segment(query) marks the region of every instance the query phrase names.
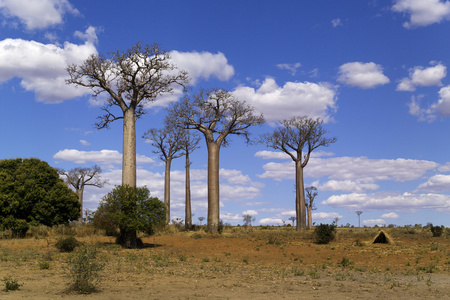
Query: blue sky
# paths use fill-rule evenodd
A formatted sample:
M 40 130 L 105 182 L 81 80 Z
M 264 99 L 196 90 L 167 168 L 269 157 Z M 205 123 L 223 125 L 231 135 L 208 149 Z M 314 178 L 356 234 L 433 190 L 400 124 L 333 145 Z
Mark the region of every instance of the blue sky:
M 99 165 L 111 184 L 101 189 L 88 187 L 85 192 L 85 208 L 95 209 L 101 197 L 121 182 L 122 124 L 116 121 L 109 130 L 95 130 L 93 125 L 100 114 L 101 100 L 92 100 L 88 90 L 65 85 L 67 64 L 81 64 L 89 55 L 129 49 L 136 42 L 157 43 L 170 52 L 174 63 L 189 73 L 193 87 L 217 87 L 229 90 L 264 114 L 267 124 L 252 130 L 253 136 L 272 131 L 280 120 L 303 115 L 322 118 L 329 137 L 337 136 L 337 144 L 317 149 L 305 170 L 305 184 L 318 187 L 313 222 L 330 224 L 335 217 L 340 218 L 339 223 L 357 225 L 356 210 L 362 210 L 361 225 L 416 224 L 434 223 L 449 226 L 450 200 L 450 79 L 447 75 L 447 67 L 450 63 L 450 2 L 437 0 L 343 1 L 322 0 L 318 1 L 150 1 L 0 0 L 0 99 L 2 105 L 0 158 L 37 157 L 58 168 Z M 294 167 L 288 156 L 260 145 L 248 145 L 236 136 L 229 147 L 221 149 L 221 219 L 232 224 L 242 223 L 242 214 L 253 214 L 257 224 L 282 224 L 294 215 Z M 180 98 L 181 90 L 176 91 L 147 105 L 147 114 L 137 122 L 138 185 L 147 185 L 153 195 L 163 198 L 163 164 L 141 136 L 150 128 L 159 128 L 165 115 L 164 107 Z M 194 222 L 206 214 L 206 148 L 203 140 L 192 156 L 192 187 Z M 181 157 L 172 163 L 172 218 L 184 218 L 184 161 Z

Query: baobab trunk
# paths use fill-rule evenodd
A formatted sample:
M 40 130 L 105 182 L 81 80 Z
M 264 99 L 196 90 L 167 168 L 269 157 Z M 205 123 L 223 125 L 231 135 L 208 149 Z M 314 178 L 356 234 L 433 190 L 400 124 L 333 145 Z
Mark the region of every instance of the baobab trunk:
M 136 142 L 135 117 L 135 113 L 134 109 L 130 107 L 124 112 L 123 125 L 123 153 L 122 176 L 122 185 L 128 185 L 132 187 L 136 187 Z
M 309 205 L 307 208 L 308 220 L 308 229 L 310 229 L 311 231 L 312 227 L 312 209 Z
M 296 231 L 306 231 L 306 214 L 305 199 L 303 179 L 303 170 L 301 160 L 295 161 L 296 175 L 296 212 L 297 222 Z
M 218 229 L 219 221 L 219 157 L 220 145 L 215 142 L 207 142 L 208 156 L 208 221 L 208 228 L 211 233 L 217 233 Z
M 76 190 L 76 192 L 78 196 L 80 204 L 80 215 L 77 222 L 82 223 L 83 219 L 83 198 L 84 186 L 79 189 Z
M 164 194 L 164 201 L 166 209 L 166 223 L 169 224 L 170 222 L 170 173 L 172 157 L 168 157 L 166 160 L 165 169 L 165 175 Z
M 190 180 L 190 168 L 189 151 L 186 151 L 186 168 L 185 166 L 186 174 L 186 181 L 185 188 L 186 186 L 185 194 L 185 198 L 186 202 L 185 207 L 185 228 L 189 231 L 192 227 L 192 222 L 191 201 Z

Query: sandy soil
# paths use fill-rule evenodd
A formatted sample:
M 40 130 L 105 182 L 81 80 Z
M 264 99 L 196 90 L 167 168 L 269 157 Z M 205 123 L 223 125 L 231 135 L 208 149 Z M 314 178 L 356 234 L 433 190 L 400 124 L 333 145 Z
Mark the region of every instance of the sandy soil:
M 448 236 L 435 238 L 423 233 L 409 234 L 398 231 L 391 232 L 395 244 L 370 244 L 371 239 L 378 231 L 371 229 L 339 230 L 337 240 L 327 245 L 317 245 L 312 242 L 311 233 L 302 234 L 286 230 L 233 229 L 219 237 L 198 233 L 182 233 L 144 238 L 145 248 L 136 250 L 123 249 L 114 244 L 112 238 L 103 236 L 77 238 L 85 243 L 97 243 L 100 250 L 99 258 L 106 264 L 97 292 L 87 295 L 66 292 L 70 280 L 67 276 L 67 259 L 70 254 L 58 252 L 54 246 L 56 238 L 0 240 L 0 279 L 9 276 L 23 284 L 18 291 L 0 291 L 0 299 L 228 299 L 450 299 L 450 240 Z M 49 269 L 41 269 L 41 262 L 49 262 Z

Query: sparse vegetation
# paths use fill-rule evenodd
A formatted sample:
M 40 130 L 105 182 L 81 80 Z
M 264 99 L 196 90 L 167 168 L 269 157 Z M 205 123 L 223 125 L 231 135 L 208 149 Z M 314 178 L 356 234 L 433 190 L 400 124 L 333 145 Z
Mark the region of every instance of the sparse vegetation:
M 5 276 L 3 279 L 5 286 L 4 290 L 5 292 L 19 290 L 20 288 L 23 284 L 19 284 L 18 280 L 13 278 L 10 276 Z
M 334 240 L 335 238 L 336 230 L 336 226 L 332 224 L 319 224 L 321 225 L 315 227 L 314 232 L 314 239 L 315 243 L 320 244 L 327 244 Z

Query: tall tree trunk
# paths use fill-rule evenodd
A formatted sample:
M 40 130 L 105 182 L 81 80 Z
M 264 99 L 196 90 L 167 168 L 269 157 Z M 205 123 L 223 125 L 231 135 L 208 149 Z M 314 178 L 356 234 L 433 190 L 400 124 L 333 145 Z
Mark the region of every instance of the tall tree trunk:
M 164 199 L 166 210 L 166 223 L 169 224 L 170 222 L 170 173 L 172 157 L 168 157 L 166 158 L 165 171 L 165 175 L 164 194 Z
M 307 208 L 308 220 L 308 229 L 310 229 L 311 231 L 312 227 L 312 207 L 308 206 Z
M 76 189 L 76 193 L 77 193 L 80 204 L 80 215 L 77 222 L 82 223 L 83 219 L 83 198 L 84 186 L 80 187 L 82 188 Z
M 130 107 L 124 112 L 123 125 L 123 153 L 122 176 L 122 185 L 128 185 L 132 187 L 136 187 L 136 141 L 135 118 L 135 113 L 134 109 Z
M 301 159 L 295 160 L 296 175 L 296 214 L 297 222 L 296 231 L 306 231 L 306 217 L 305 196 L 304 191 L 303 174 L 303 170 L 302 166 Z
M 208 228 L 211 233 L 218 233 L 219 218 L 220 220 L 219 209 L 219 157 L 220 145 L 215 142 L 207 142 L 208 156 L 208 221 Z
M 191 201 L 190 180 L 190 166 L 189 153 L 190 152 L 186 151 L 186 168 L 185 166 L 186 172 L 186 179 L 185 187 L 186 185 L 185 196 L 186 203 L 185 206 L 185 226 L 186 230 L 190 230 L 192 227 L 192 222 Z

